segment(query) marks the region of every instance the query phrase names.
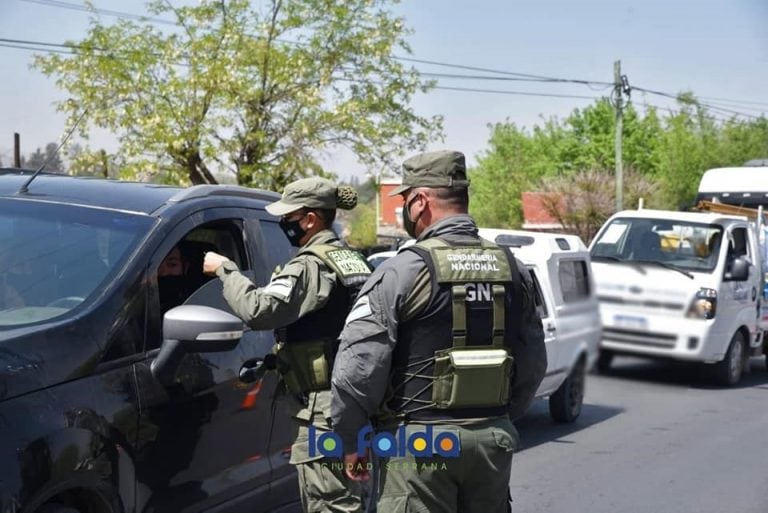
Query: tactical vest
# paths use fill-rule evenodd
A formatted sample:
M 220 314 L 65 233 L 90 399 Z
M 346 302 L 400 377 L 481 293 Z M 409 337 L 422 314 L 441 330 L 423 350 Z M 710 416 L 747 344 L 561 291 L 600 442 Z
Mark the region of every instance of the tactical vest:
M 284 381 L 290 390 L 295 393 L 330 389 L 330 373 L 338 346 L 338 337 L 342 330 L 346 318 L 359 290 L 370 275 L 371 269 L 368 263 L 360 253 L 341 246 L 336 246 L 329 244 L 318 244 L 300 250 L 297 255 L 313 254 L 336 274 L 338 286 L 334 287 L 326 304 L 322 309 L 308 313 L 293 323 L 277 331 L 278 346 L 276 352 Z
M 463 242 L 428 239 L 406 249 L 416 252 L 425 261 L 431 277 L 432 289 L 428 303 L 416 318 L 406 321 L 398 331 L 398 342 L 393 355 L 393 371 L 387 408 L 392 414 L 410 419 L 445 419 L 495 416 L 506 414 L 514 364 L 508 349 L 520 339 L 520 324 L 522 304 L 522 287 L 520 274 L 514 257 L 507 251 L 482 239 Z

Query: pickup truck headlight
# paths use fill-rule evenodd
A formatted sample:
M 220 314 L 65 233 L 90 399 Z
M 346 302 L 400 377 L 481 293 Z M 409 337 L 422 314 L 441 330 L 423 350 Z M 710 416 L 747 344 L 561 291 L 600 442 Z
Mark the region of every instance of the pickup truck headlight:
M 717 297 L 717 292 L 715 289 L 705 288 L 700 288 L 692 302 L 685 317 L 699 319 L 713 319 L 716 313 Z

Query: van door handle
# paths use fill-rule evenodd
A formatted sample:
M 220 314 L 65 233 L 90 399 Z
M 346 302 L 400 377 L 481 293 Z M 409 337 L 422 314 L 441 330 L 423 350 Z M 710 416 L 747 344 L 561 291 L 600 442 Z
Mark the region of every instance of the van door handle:
M 554 332 L 556 331 L 556 327 L 553 325 L 548 325 L 546 329 L 546 331 L 550 332 Z
M 255 358 L 245 361 L 239 372 L 239 381 L 246 383 L 251 383 L 261 379 L 268 368 L 264 365 L 264 358 Z

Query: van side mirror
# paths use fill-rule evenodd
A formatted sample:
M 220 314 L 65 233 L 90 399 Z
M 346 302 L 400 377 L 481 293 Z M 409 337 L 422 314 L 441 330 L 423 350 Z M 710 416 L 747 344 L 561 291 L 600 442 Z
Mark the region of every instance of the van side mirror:
M 163 321 L 163 341 L 159 354 L 151 363 L 151 372 L 160 383 L 167 385 L 172 383 L 177 369 L 186 353 L 201 352 L 220 352 L 232 350 L 237 346 L 243 334 L 244 324 L 242 320 L 231 314 L 211 307 L 196 305 L 184 305 L 173 308 L 165 313 Z
M 730 265 L 730 269 L 725 271 L 724 280 L 726 281 L 746 281 L 749 276 L 749 270 L 750 264 L 747 259 L 739 257 L 733 260 Z

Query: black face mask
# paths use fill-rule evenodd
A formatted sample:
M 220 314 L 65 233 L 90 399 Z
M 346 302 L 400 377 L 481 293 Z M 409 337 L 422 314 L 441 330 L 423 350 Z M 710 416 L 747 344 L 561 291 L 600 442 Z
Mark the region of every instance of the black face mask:
M 303 217 L 303 216 L 294 220 L 290 221 L 283 219 L 280 220 L 279 225 L 285 234 L 292 246 L 296 247 L 300 247 L 300 241 L 307 232 L 300 226 L 300 221 Z
M 186 277 L 182 275 L 171 275 L 167 276 L 158 277 L 158 282 L 159 296 L 161 307 L 164 312 L 171 308 L 181 305 L 186 299 Z
M 403 210 L 403 225 L 405 230 L 411 237 L 416 238 L 415 230 L 417 222 L 423 212 L 423 210 L 416 219 L 411 219 L 410 214 L 410 208 L 411 206 L 418 196 L 414 196 L 412 200 L 406 204 Z

